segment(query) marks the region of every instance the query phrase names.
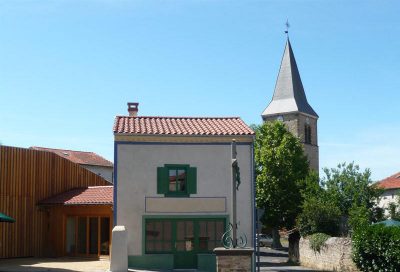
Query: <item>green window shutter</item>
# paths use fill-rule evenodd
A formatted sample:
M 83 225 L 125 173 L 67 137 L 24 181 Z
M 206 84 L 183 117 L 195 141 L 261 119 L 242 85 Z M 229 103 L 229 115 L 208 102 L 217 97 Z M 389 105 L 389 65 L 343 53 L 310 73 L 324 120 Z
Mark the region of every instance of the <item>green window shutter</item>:
M 168 178 L 168 169 L 165 167 L 157 167 L 157 194 L 164 194 L 168 192 L 168 183 L 169 185 Z
M 189 167 L 188 170 L 187 182 L 188 184 L 187 190 L 188 194 L 196 194 L 197 192 L 197 168 L 195 167 Z

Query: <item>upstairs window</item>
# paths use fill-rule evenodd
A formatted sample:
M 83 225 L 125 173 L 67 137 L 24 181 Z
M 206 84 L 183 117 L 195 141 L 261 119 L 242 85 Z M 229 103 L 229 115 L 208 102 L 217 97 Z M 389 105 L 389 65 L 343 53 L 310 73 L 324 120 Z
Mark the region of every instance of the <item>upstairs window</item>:
M 197 188 L 197 176 L 197 169 L 188 165 L 173 165 L 167 164 L 162 167 L 157 167 L 157 194 L 163 194 L 166 196 L 177 197 L 181 196 L 183 197 L 188 196 L 191 194 L 196 194 Z
M 172 168 L 168 168 L 169 180 L 168 192 L 172 193 L 181 192 L 186 192 L 187 178 L 187 172 L 185 167 L 170 167 Z

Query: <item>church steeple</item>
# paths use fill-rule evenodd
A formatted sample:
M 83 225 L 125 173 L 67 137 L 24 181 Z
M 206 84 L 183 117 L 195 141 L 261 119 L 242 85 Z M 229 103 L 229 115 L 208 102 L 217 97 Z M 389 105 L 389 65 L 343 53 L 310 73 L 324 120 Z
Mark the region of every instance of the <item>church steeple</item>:
M 318 172 L 319 168 L 319 153 L 317 127 L 318 115 L 309 104 L 307 100 L 291 45 L 288 37 L 287 40 L 278 75 L 272 100 L 261 115 L 264 122 L 279 120 L 283 122 L 291 133 L 298 137 L 304 148 L 305 154 L 307 155 L 311 168 Z
M 262 114 L 263 120 L 267 116 L 280 114 L 284 113 L 299 112 L 313 117 L 318 118 L 317 114 L 308 103 L 297 66 L 289 38 L 288 37 L 286 44 L 274 92 L 272 100 Z

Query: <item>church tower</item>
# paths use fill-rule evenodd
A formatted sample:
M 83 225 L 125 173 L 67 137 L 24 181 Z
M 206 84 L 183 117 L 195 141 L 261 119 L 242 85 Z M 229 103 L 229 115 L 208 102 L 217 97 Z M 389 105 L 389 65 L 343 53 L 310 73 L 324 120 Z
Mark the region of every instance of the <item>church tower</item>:
M 294 56 L 290 42 L 288 37 L 286 44 L 279 71 L 272 100 L 263 112 L 262 117 L 264 122 L 268 121 L 279 120 L 285 123 L 289 131 L 299 138 L 304 147 L 305 152 L 310 162 L 310 168 L 318 172 L 319 168 L 319 156 L 317 130 L 317 125 L 318 115 L 308 103 Z

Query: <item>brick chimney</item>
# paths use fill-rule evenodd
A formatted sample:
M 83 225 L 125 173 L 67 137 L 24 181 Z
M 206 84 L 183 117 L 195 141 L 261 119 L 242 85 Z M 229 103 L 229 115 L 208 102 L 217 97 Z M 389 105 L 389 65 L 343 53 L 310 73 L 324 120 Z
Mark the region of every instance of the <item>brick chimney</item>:
M 129 102 L 127 103 L 128 107 L 129 116 L 134 117 L 136 117 L 138 112 L 138 107 L 139 103 L 135 102 Z

